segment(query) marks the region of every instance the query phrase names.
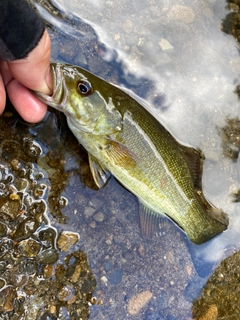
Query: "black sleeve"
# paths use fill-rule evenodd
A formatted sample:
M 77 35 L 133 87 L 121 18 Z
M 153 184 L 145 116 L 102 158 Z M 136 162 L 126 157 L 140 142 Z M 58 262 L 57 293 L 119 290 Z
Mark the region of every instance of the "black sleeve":
M 45 25 L 43 20 L 38 15 L 34 10 L 32 6 L 25 0 L 0 0 L 0 59 L 9 61 L 19 59 L 26 57 L 31 50 L 37 45 L 43 34 L 45 29 Z

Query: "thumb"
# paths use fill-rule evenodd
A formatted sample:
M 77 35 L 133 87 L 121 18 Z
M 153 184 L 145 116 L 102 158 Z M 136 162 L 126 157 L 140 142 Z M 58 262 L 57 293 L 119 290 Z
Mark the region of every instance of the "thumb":
M 32 90 L 38 91 L 49 95 L 52 93 L 53 85 L 53 79 L 50 67 L 51 45 L 49 35 L 46 29 L 37 46 L 30 52 L 26 58 L 18 60 L 13 61 L 8 63 L 9 70 L 14 78 L 24 86 Z

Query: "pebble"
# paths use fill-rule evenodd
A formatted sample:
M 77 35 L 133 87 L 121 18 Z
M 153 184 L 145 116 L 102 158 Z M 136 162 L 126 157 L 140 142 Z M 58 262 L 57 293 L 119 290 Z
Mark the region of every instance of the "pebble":
M 52 264 L 48 264 L 50 265 L 44 265 L 42 270 L 43 272 L 43 276 L 46 280 L 46 278 L 51 278 L 49 277 L 53 276 L 54 272 L 54 269 Z
M 101 279 L 101 281 L 105 284 L 107 284 L 108 280 L 106 276 L 102 276 Z
M 84 208 L 84 214 L 85 218 L 89 218 L 92 217 L 95 211 L 95 209 L 91 207 L 87 206 Z
M 123 256 L 126 260 L 130 260 L 133 259 L 134 255 L 132 251 L 128 250 L 130 251 L 128 251 L 124 253 L 123 252 Z
M 140 293 L 135 296 L 131 297 L 128 304 L 128 311 L 131 315 L 135 315 L 139 313 L 142 308 L 149 302 L 152 297 L 152 293 L 148 290 Z
M 2 237 L 6 236 L 7 232 L 7 226 L 5 224 L 1 223 L 0 224 L 0 237 Z
M 49 309 L 50 314 L 56 314 L 57 309 L 55 305 L 51 305 Z
M 72 276 L 71 275 L 71 280 L 73 283 L 77 283 L 79 280 L 79 279 L 82 269 L 80 265 L 77 265 Z
M 195 18 L 195 14 L 192 8 L 187 6 L 177 5 L 171 7 L 167 15 L 170 20 L 177 20 L 187 24 L 189 24 L 193 22 Z
M 239 6 L 238 5 L 234 3 L 230 3 L 229 6 L 232 11 L 238 12 L 239 10 Z
M 140 256 L 140 257 L 144 257 L 145 253 L 145 250 L 143 244 L 140 244 L 137 250 L 137 251 Z
M 218 318 L 218 310 L 216 305 L 210 305 L 208 310 L 207 310 L 205 314 L 198 319 L 193 319 L 196 320 L 217 320 Z
M 1 294 L 4 298 L 4 303 L 2 307 L 3 312 L 9 312 L 13 310 L 14 291 L 14 290 L 11 286 L 7 287 L 3 290 L 2 289 Z
M 72 298 L 75 293 L 73 287 L 69 285 L 61 287 L 58 293 L 58 300 L 61 301 L 67 302 Z
M 89 206 L 94 208 L 96 210 L 100 209 L 103 205 L 104 204 L 103 201 L 97 198 L 94 198 L 90 200 L 88 204 L 89 204 Z
M 174 50 L 174 48 L 169 42 L 167 39 L 161 38 L 159 42 L 158 43 L 160 47 L 162 50 L 162 51 L 166 52 L 170 52 Z
M 57 240 L 57 243 L 58 249 L 64 252 L 66 252 L 73 246 L 78 242 L 79 238 L 79 234 L 71 232 L 66 231 L 62 231 Z
M 20 194 L 14 193 L 10 193 L 9 198 L 10 200 L 19 201 L 21 200 L 20 196 L 18 195 Z
M 107 272 L 111 270 L 112 269 L 112 265 L 111 261 L 106 261 L 104 264 L 104 270 Z
M 133 24 L 131 20 L 127 20 L 123 23 L 122 28 L 126 34 L 128 34 L 132 32 L 133 28 Z
M 41 249 L 41 247 L 40 243 L 32 239 L 25 239 L 27 240 L 22 240 L 18 245 L 18 250 L 20 254 L 26 257 L 32 258 L 37 256 Z
M 41 252 L 37 257 L 38 262 L 42 263 L 43 264 L 52 264 L 56 262 L 59 258 L 59 254 L 56 249 L 49 248 L 51 249 L 47 249 Z
M 192 267 L 190 265 L 186 265 L 185 268 L 185 270 L 188 276 L 191 276 L 192 272 Z
M 110 283 L 116 285 L 120 283 L 122 279 L 123 273 L 122 269 L 118 269 L 114 270 L 109 276 L 108 279 Z
M 105 218 L 104 214 L 101 212 L 97 212 L 93 217 L 93 219 L 97 222 L 103 222 Z
M 92 221 L 89 225 L 92 229 L 95 229 L 96 227 L 96 221 Z

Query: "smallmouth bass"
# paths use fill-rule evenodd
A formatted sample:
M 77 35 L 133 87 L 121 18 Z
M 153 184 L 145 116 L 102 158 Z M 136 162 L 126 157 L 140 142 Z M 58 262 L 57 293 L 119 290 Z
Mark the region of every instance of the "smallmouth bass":
M 75 66 L 57 63 L 52 63 L 51 66 L 54 78 L 54 91 L 52 97 L 35 91 L 35 95 L 42 101 L 65 114 L 70 129 L 88 153 L 90 168 L 95 182 L 99 188 L 103 187 L 107 182 L 111 174 L 124 186 L 138 198 L 140 203 L 140 224 L 143 233 L 148 236 L 156 232 L 161 217 L 166 216 L 175 222 L 178 226 L 184 230 L 192 242 L 200 244 L 205 242 L 227 229 L 228 223 L 228 218 L 226 214 L 212 205 L 204 198 L 201 188 L 201 172 L 202 162 L 199 151 L 179 144 L 161 124 L 141 105 L 130 96 L 119 88 L 102 80 L 85 70 Z

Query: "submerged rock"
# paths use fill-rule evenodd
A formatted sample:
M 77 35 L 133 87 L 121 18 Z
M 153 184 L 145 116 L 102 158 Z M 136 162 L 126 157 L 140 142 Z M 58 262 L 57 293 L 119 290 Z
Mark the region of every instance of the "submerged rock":
M 193 302 L 193 306 L 192 311 L 194 320 L 205 320 L 225 319 L 237 319 L 240 312 L 240 303 L 239 305 L 240 295 L 239 285 L 240 279 L 240 252 L 237 252 L 226 259 L 222 261 L 211 277 L 209 279 L 203 289 L 200 297 Z
M 131 315 L 135 315 L 139 313 L 142 308 L 149 302 L 152 297 L 152 293 L 148 290 L 140 293 L 135 296 L 131 297 L 128 304 L 128 311 Z

